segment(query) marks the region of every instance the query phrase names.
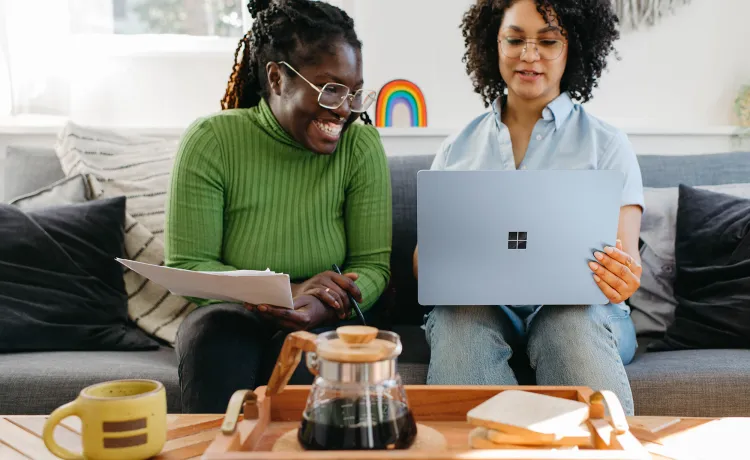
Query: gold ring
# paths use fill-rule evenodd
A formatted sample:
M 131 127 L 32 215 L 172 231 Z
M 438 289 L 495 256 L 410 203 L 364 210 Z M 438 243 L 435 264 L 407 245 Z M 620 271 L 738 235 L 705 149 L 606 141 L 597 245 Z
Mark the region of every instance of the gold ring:
M 633 262 L 633 258 L 629 256 L 628 258 L 627 267 L 630 268 Z

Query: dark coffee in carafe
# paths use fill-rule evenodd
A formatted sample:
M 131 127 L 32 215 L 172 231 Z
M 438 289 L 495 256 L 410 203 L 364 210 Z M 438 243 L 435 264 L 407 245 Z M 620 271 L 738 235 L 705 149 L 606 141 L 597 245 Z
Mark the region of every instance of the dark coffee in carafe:
M 389 398 L 365 397 L 356 399 L 342 398 L 323 402 L 313 407 L 305 413 L 298 434 L 298 439 L 304 448 L 312 450 L 354 450 L 405 449 L 411 446 L 417 434 L 417 427 L 413 416 L 407 405 L 399 401 L 394 401 Z

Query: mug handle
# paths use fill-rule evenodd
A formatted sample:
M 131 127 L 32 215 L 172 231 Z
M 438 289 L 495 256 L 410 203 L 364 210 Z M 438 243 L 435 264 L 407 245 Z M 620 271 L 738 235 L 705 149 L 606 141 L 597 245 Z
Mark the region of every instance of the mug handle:
M 80 454 L 74 453 L 58 445 L 54 439 L 54 431 L 56 426 L 64 419 L 70 416 L 78 416 L 77 411 L 78 401 L 74 400 L 54 410 L 45 422 L 42 437 L 46 447 L 55 455 L 65 460 L 82 460 L 85 458 Z

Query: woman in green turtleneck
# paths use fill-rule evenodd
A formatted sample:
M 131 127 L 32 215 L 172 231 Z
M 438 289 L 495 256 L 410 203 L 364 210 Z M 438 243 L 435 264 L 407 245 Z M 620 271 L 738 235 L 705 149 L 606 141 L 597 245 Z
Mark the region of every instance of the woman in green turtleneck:
M 174 166 L 166 215 L 166 265 L 182 269 L 208 271 L 245 269 L 272 270 L 289 274 L 293 282 L 294 310 L 264 305 L 231 304 L 195 299 L 200 306 L 185 319 L 176 335 L 183 412 L 223 413 L 234 390 L 266 384 L 285 334 L 293 330 L 331 328 L 353 317 L 347 294 L 352 294 L 365 312 L 375 304 L 389 282 L 391 242 L 391 195 L 389 171 L 379 135 L 364 112 L 375 98 L 374 92 L 362 89 L 361 43 L 357 39 L 351 19 L 343 11 L 322 1 L 294 0 L 278 4 L 270 0 L 249 1 L 248 7 L 255 20 L 252 29 L 242 40 L 220 113 L 195 121 L 184 135 Z M 343 276 L 329 270 L 334 263 L 342 267 Z M 354 123 L 360 116 L 366 124 Z

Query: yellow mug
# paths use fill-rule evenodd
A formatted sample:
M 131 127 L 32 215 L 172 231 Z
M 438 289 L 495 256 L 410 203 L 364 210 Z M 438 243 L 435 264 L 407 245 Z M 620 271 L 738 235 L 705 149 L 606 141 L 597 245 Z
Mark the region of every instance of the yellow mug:
M 167 425 L 166 393 L 162 383 L 151 380 L 118 380 L 92 385 L 82 390 L 76 399 L 54 410 L 45 423 L 43 431 L 43 439 L 46 446 L 52 453 L 66 460 L 92 459 L 99 460 L 138 460 L 150 458 L 160 453 L 166 441 Z M 76 416 L 82 420 L 82 436 L 83 454 L 76 454 L 58 445 L 54 439 L 54 429 L 65 417 Z

